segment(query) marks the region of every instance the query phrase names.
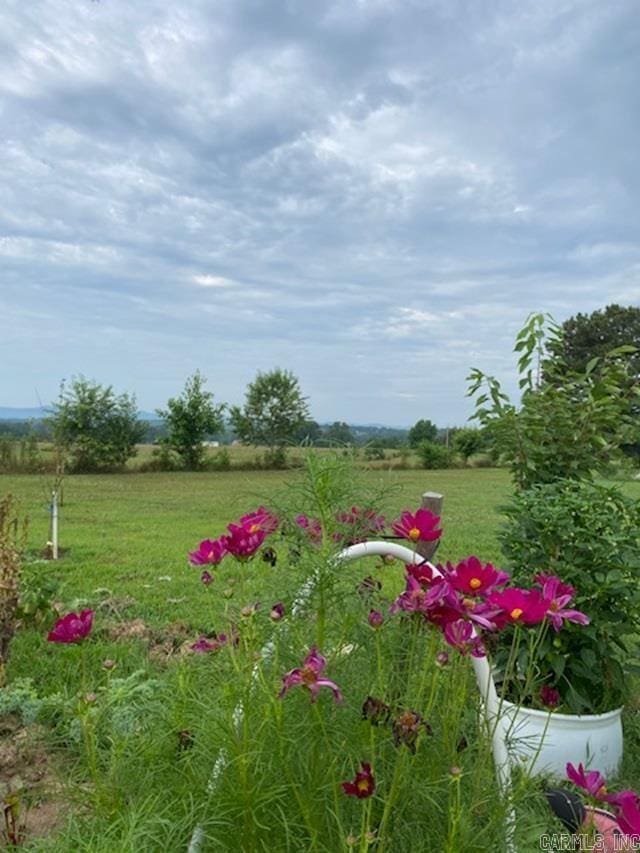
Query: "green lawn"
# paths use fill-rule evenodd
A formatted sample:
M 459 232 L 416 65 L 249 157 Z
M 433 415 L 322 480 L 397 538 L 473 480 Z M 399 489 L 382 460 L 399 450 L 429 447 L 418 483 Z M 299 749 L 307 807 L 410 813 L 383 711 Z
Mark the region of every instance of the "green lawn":
M 336 839 L 334 820 L 345 826 L 363 810 L 339 798 L 318 815 L 305 812 L 304 796 L 296 811 L 288 800 L 298 784 L 323 793 L 329 805 L 336 793 L 336 779 L 345 779 L 374 743 L 362 727 L 358 705 L 371 689 L 372 632 L 365 622 L 369 606 L 353 593 L 365 573 L 382 579 L 381 608 L 402 586 L 401 572 L 367 563 L 345 566 L 328 592 L 330 668 L 347 691 L 347 712 L 334 713 L 330 696 L 314 707 L 297 691 L 284 704 L 275 700 L 281 673 L 297 665 L 318 632 L 318 615 L 291 624 L 288 636 L 276 645 L 274 666 L 265 666 L 257 698 L 246 692 L 256 652 L 274 631 L 267 614 L 274 601 L 283 600 L 288 609 L 315 558 L 295 562 L 277 535 L 271 540 L 280 558 L 274 568 L 259 560 L 242 565 L 226 559 L 208 589 L 201 584 L 198 569 L 188 565 L 187 554 L 201 539 L 218 537 L 228 522 L 263 503 L 294 512 L 303 502 L 303 472 L 232 471 L 215 473 L 70 476 L 65 482 L 59 534 L 64 556 L 57 564 L 37 559 L 48 538 L 48 479 L 40 476 L 0 476 L 0 494 L 14 493 L 29 519 L 27 577 L 50 574 L 61 581 L 56 598 L 62 610 L 90 606 L 97 611 L 92 639 L 80 647 L 60 647 L 45 641 L 46 626 L 21 630 L 14 641 L 8 679 L 31 678 L 39 697 L 54 696 L 55 709 L 48 714 L 57 775 L 69 813 L 50 823 L 51 840 L 31 841 L 33 851 L 184 851 L 196 823 L 205 821 L 205 851 L 311 850 L 295 838 L 315 838 L 313 849 L 329 853 L 343 848 L 322 843 L 323 834 Z M 461 730 L 473 742 L 475 696 L 466 660 L 460 659 L 451 669 L 448 689 L 436 674 L 432 690 L 417 666 L 416 679 L 403 686 L 415 707 L 430 707 L 440 753 L 422 741 L 414 770 L 409 757 L 380 742 L 375 748 L 379 767 L 399 765 L 405 788 L 390 824 L 397 853 L 430 848 L 417 846 L 415 832 L 448 830 L 437 843 L 439 851 L 495 849 L 504 820 L 492 793 L 483 793 L 492 783 L 491 759 L 478 745 L 459 755 L 457 744 Z M 455 560 L 472 553 L 500 565 L 498 538 L 501 505 L 511 493 L 508 472 L 496 468 L 442 471 L 356 470 L 353 495 L 378 496 L 377 504 L 390 520 L 404 508 L 416 509 L 425 490 L 444 494 L 444 535 L 437 558 Z M 202 633 L 225 629 L 234 622 L 241 626 L 243 652 L 200 657 L 183 652 Z M 403 654 L 402 622 L 390 620 L 379 649 L 377 690 L 398 670 L 394 655 Z M 236 756 L 213 803 L 205 787 L 219 748 L 227 743 Z M 628 741 L 624 781 L 637 787 L 638 726 L 634 706 L 627 716 Z M 535 840 L 548 818 L 546 811 L 529 791 L 522 825 Z M 345 745 L 327 767 L 323 747 L 307 743 L 318 724 Z M 468 780 L 462 805 L 451 798 L 448 767 L 460 763 Z M 106 658 L 117 661 L 116 679 L 135 679 L 109 694 L 110 674 L 100 666 Z M 247 725 L 236 738 L 232 714 L 238 701 L 248 702 Z M 52 797 L 35 786 L 24 794 L 34 813 Z M 265 841 L 273 810 L 280 810 L 278 842 Z M 100 698 L 89 712 L 77 697 L 88 689 Z M 259 601 L 262 605 L 257 618 L 242 618 L 241 607 Z M 430 797 L 449 814 L 423 815 Z M 344 641 L 357 643 L 353 659 L 339 657 Z M 195 741 L 183 755 L 180 738 L 185 730 Z M 624 490 L 640 498 L 640 482 L 623 485 Z M 433 656 L 435 648 L 427 638 L 421 654 Z M 412 783 L 414 771 L 426 784 L 423 792 Z M 238 820 L 249 841 L 236 841 Z M 380 782 L 382 792 L 394 787 L 389 776 Z M 321 706 L 322 718 L 308 715 Z

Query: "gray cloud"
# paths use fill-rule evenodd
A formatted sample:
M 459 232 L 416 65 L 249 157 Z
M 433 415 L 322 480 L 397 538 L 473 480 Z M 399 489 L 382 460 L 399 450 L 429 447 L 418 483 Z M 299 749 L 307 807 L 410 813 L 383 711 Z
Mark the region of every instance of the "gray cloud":
M 468 413 L 464 377 L 472 364 L 496 371 L 514 388 L 512 338 L 530 310 L 550 310 L 559 319 L 613 302 L 640 302 L 637 147 L 640 28 L 633 0 L 538 0 L 524 3 L 429 0 L 245 0 L 115 3 L 6 0 L 0 11 L 0 108 L 3 142 L 0 160 L 0 350 L 3 403 L 23 406 L 54 397 L 59 378 L 79 372 L 136 392 L 144 409 L 162 404 L 200 366 L 219 397 L 236 402 L 257 370 L 282 365 L 297 372 L 317 418 L 410 423 L 425 415 L 443 424 L 461 422 Z

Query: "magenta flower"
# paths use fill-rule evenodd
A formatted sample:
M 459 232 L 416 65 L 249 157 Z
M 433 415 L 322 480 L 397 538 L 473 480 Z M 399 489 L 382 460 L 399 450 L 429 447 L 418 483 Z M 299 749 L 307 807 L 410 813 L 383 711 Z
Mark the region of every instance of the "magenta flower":
M 486 657 L 486 650 L 480 637 L 474 634 L 472 623 L 462 619 L 455 621 L 451 621 L 444 625 L 443 632 L 444 637 L 447 643 L 456 648 L 463 656 L 470 652 L 473 657 Z
M 339 687 L 332 681 L 322 675 L 326 665 L 326 659 L 318 651 L 314 645 L 304 660 L 301 668 L 295 668 L 284 675 L 282 680 L 283 685 L 277 698 L 281 698 L 293 687 L 301 685 L 311 692 L 311 701 L 315 703 L 320 687 L 327 687 L 332 690 L 335 702 L 341 702 L 343 698 Z
M 345 533 L 349 544 L 354 544 L 364 541 L 372 535 L 378 534 L 384 530 L 386 522 L 384 516 L 377 514 L 375 510 L 361 508 L 356 506 L 352 506 L 349 511 L 337 514 L 336 519 L 339 523 L 348 527 L 350 529 Z M 339 533 L 337 539 L 343 538 Z
M 606 781 L 599 771 L 585 771 L 582 763 L 579 763 L 577 770 L 571 762 L 566 765 L 566 773 L 568 778 L 576 785 L 584 790 L 590 795 L 599 800 L 604 800 L 607 794 L 606 785 Z
M 624 834 L 631 836 L 635 842 L 640 836 L 640 808 L 638 796 L 633 791 L 627 791 L 622 793 L 627 795 L 615 809 L 618 825 Z
M 228 553 L 240 560 L 246 560 L 253 556 L 263 543 L 267 534 L 265 530 L 253 523 L 245 524 L 229 524 L 227 529 L 230 532 L 222 537 L 225 546 Z
M 222 538 L 215 540 L 203 540 L 199 545 L 197 550 L 189 553 L 189 560 L 192 565 L 215 565 L 219 564 L 228 551 Z
M 320 521 L 309 517 L 303 514 L 298 514 L 295 519 L 295 523 L 300 529 L 305 531 L 308 536 L 310 541 L 314 544 L 319 544 L 322 539 L 322 527 Z
M 543 598 L 548 602 L 546 617 L 552 625 L 555 631 L 559 631 L 563 626 L 563 619 L 583 626 L 589 624 L 589 617 L 583 613 L 574 609 L 566 609 L 575 594 L 575 590 L 572 586 L 565 584 L 556 576 L 538 575 L 535 580 L 541 585 Z
M 550 709 L 554 709 L 559 706 L 561 699 L 559 691 L 555 688 L 549 685 L 543 684 L 540 689 L 539 697 L 542 704 Z
M 371 765 L 367 762 L 361 762 L 361 770 L 356 773 L 353 781 L 346 781 L 341 783 L 344 792 L 349 796 L 354 796 L 360 799 L 365 799 L 371 796 L 375 790 L 375 781 L 371 769 Z
M 442 534 L 442 530 L 438 526 L 440 522 L 440 517 L 428 510 L 420 507 L 414 514 L 404 510 L 399 519 L 392 524 L 392 529 L 395 534 L 416 543 L 420 541 L 433 541 L 439 539 Z
M 476 556 L 471 556 L 459 563 L 454 567 L 448 562 L 446 568 L 438 567 L 447 577 L 452 587 L 463 594 L 477 596 L 487 594 L 497 587 L 505 584 L 510 579 L 508 574 L 497 569 L 490 563 L 483 564 Z
M 201 636 L 198 641 L 190 646 L 191 650 L 196 653 L 205 653 L 218 651 L 226 642 L 226 635 L 221 635 L 210 640 L 205 636 Z
M 239 525 L 248 528 L 250 533 L 256 533 L 261 530 L 266 534 L 272 533 L 279 527 L 279 521 L 278 517 L 264 506 L 260 506 L 258 509 L 243 516 L 239 519 Z
M 406 564 L 405 566 L 406 574 L 412 577 L 420 583 L 420 584 L 425 586 L 431 583 L 437 576 L 427 562 L 421 562 L 423 563 L 411 564 Z
M 511 588 L 499 592 L 495 591 L 489 594 L 487 601 L 492 606 L 498 609 L 499 613 L 495 620 L 500 627 L 508 623 L 531 625 L 541 623 L 545 617 L 549 604 L 547 600 L 543 598 L 539 589 L 527 590 L 519 588 Z
M 90 609 L 81 610 L 79 614 L 72 612 L 57 620 L 47 637 L 48 641 L 57 643 L 70 644 L 78 643 L 90 634 L 92 627 L 94 611 Z
M 205 570 L 201 574 L 200 581 L 206 586 L 210 585 L 214 579 L 213 575 L 209 571 Z
M 381 627 L 384 621 L 383 614 L 379 611 L 371 609 L 368 615 L 368 622 L 371 627 L 377 629 Z

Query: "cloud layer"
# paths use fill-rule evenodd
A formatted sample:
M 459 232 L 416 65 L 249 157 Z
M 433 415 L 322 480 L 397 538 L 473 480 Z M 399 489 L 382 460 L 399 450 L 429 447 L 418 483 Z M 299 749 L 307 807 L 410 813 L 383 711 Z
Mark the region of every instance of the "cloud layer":
M 0 9 L 0 88 L 3 143 L 0 161 L 0 362 L 3 366 L 2 404 L 31 405 L 54 398 L 59 379 L 78 372 L 137 394 L 142 409 L 162 405 L 198 366 L 219 398 L 238 403 L 256 370 L 282 365 L 298 375 L 316 418 L 408 424 L 428 416 L 442 425 L 462 422 L 469 412 L 464 378 L 472 364 L 499 374 L 513 387 L 512 338 L 530 310 L 546 310 L 560 319 L 614 302 L 640 303 L 638 108 L 640 26 L 634 0 L 530 0 L 526 2 L 454 0 L 184 0 L 180 3 L 5 0 Z

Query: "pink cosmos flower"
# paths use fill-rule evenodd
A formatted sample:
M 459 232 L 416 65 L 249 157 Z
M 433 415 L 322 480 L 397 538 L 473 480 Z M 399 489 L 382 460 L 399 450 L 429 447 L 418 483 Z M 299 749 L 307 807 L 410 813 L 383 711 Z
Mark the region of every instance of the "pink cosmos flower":
M 198 641 L 190 646 L 191 650 L 196 653 L 205 653 L 218 651 L 226 642 L 226 635 L 222 634 L 210 640 L 204 635 L 199 638 Z
M 281 698 L 293 687 L 301 685 L 311 692 L 311 701 L 315 703 L 320 687 L 327 687 L 332 690 L 335 702 L 342 702 L 343 698 L 339 687 L 332 681 L 322 675 L 326 666 L 326 659 L 318 651 L 314 645 L 304 660 L 301 668 L 296 668 L 283 675 L 283 686 L 277 698 Z
M 361 762 L 361 770 L 356 773 L 353 781 L 346 781 L 341 783 L 344 792 L 349 796 L 354 796 L 360 799 L 365 799 L 371 796 L 375 790 L 375 781 L 371 769 L 371 765 L 367 762 Z
M 375 510 L 361 508 L 356 506 L 352 506 L 349 511 L 337 514 L 336 520 L 350 529 L 345 533 L 349 544 L 354 544 L 364 541 L 370 536 L 379 533 L 384 530 L 386 522 L 384 516 L 377 514 Z M 339 533 L 337 538 L 343 538 Z
M 446 642 L 457 649 L 463 656 L 470 652 L 473 657 L 486 657 L 486 650 L 480 637 L 474 634 L 472 623 L 462 619 L 456 621 L 448 622 L 443 629 L 443 634 Z
M 633 797 L 629 796 L 623 799 L 615 809 L 618 825 L 623 833 L 631 837 L 635 842 L 640 836 L 640 807 L 638 798 L 635 792 L 628 791 L 623 793 L 629 795 L 633 794 Z
M 204 565 L 206 564 L 215 565 L 219 564 L 227 552 L 225 544 L 222 538 L 215 540 L 202 540 L 195 551 L 189 553 L 189 560 L 192 565 Z
M 47 637 L 48 641 L 57 643 L 68 644 L 78 643 L 90 634 L 92 627 L 94 611 L 90 609 L 81 610 L 79 614 L 72 612 L 57 620 Z
M 421 584 L 426 586 L 438 577 L 426 561 L 421 563 L 413 564 L 406 564 L 405 566 L 406 574 L 411 576 L 417 580 Z
M 243 516 L 239 519 L 239 525 L 248 528 L 250 533 L 255 533 L 261 530 L 268 534 L 275 532 L 279 525 L 279 519 L 275 514 L 261 505 L 258 509 Z
M 497 608 L 500 612 L 496 620 L 499 627 L 509 623 L 530 625 L 537 624 L 543 621 L 549 605 L 549 601 L 543 598 L 541 593 L 538 589 L 528 590 L 517 588 L 511 588 L 499 592 L 495 591 L 489 594 L 487 600 L 490 606 Z
M 392 529 L 395 534 L 416 543 L 420 541 L 433 541 L 439 539 L 442 534 L 442 530 L 438 526 L 440 522 L 440 517 L 436 515 L 429 510 L 424 508 L 420 508 L 413 514 L 408 511 L 404 511 L 401 515 L 399 519 L 392 524 Z
M 263 543 L 267 534 L 265 530 L 253 523 L 245 524 L 229 524 L 227 529 L 229 533 L 221 538 L 228 553 L 240 560 L 246 560 L 253 556 Z
M 546 616 L 556 632 L 563 628 L 563 619 L 581 625 L 587 625 L 590 621 L 588 616 L 581 612 L 574 609 L 566 609 L 576 591 L 572 586 L 565 584 L 556 576 L 538 575 L 535 581 L 541 585 L 543 598 L 549 602 Z
M 466 595 L 480 596 L 489 593 L 497 587 L 505 584 L 511 578 L 508 574 L 497 569 L 490 563 L 483 564 L 476 556 L 471 556 L 454 566 L 448 562 L 445 568 L 438 566 L 442 573 L 446 575 L 449 582 L 453 588 Z
M 568 778 L 576 785 L 584 790 L 590 795 L 599 800 L 605 800 L 607 794 L 606 785 L 606 781 L 599 771 L 585 771 L 582 763 L 579 763 L 577 770 L 571 762 L 566 765 L 566 773 Z
M 319 544 L 322 539 L 322 527 L 320 521 L 309 517 L 303 514 L 298 514 L 295 519 L 295 523 L 298 527 L 306 532 L 310 540 L 314 544 Z

